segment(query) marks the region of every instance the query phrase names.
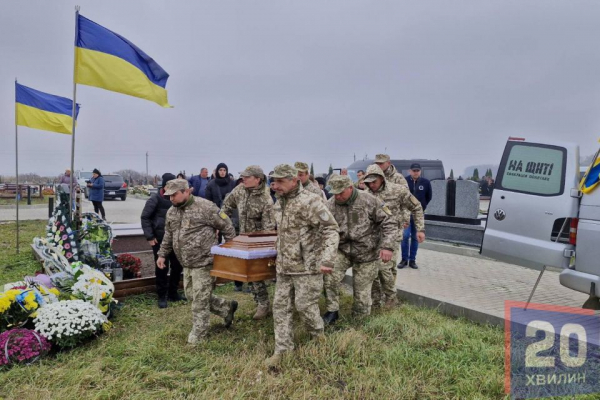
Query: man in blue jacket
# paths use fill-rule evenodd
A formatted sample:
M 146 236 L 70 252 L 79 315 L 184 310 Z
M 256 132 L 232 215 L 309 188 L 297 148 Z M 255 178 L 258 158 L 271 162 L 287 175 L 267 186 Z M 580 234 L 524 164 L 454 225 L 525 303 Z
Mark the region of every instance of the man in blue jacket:
M 207 168 L 202 168 L 200 174 L 201 175 L 193 176 L 188 180 L 189 185 L 193 188 L 192 195 L 199 197 L 206 198 L 206 188 L 210 179 L 208 175 L 208 171 Z
M 406 178 L 410 191 L 420 202 L 424 212 L 432 197 L 432 188 L 429 180 L 421 177 L 421 167 L 419 163 L 412 163 L 410 169 L 410 174 Z M 408 265 L 413 269 L 417 269 L 416 256 L 418 248 L 417 231 L 414 222 L 412 215 L 409 226 L 405 228 L 401 247 L 402 251 L 402 259 L 396 268 L 401 269 Z

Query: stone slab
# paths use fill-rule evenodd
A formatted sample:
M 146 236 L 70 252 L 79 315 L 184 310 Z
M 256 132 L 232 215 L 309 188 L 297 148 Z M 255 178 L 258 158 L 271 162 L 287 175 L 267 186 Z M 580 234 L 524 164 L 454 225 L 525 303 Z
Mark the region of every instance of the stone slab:
M 432 191 L 432 199 L 428 205 L 425 214 L 438 215 L 446 216 L 446 210 L 447 181 L 443 180 L 435 180 L 431 181 Z
M 479 201 L 479 184 L 476 182 L 465 180 L 456 181 L 455 216 L 465 218 L 478 218 L 480 204 Z

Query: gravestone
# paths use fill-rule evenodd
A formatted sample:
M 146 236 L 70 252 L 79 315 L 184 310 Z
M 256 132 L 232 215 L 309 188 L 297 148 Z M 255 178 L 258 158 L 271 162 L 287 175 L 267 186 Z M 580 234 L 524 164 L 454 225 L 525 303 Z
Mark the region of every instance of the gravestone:
M 447 186 L 447 182 L 444 180 L 431 180 L 432 192 L 432 198 L 427 207 L 425 213 L 432 215 L 438 215 L 445 216 L 447 210 L 446 206 Z
M 479 183 L 467 180 L 461 180 L 456 182 L 455 216 L 465 218 L 477 218 L 479 211 Z

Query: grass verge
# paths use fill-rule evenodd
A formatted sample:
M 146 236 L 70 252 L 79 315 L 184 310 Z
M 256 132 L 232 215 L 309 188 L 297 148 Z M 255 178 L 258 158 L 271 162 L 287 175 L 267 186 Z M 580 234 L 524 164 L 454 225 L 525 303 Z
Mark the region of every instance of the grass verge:
M 211 338 L 199 348 L 191 349 L 184 344 L 191 326 L 190 304 L 172 304 L 166 309 L 157 309 L 154 296 L 137 296 L 128 298 L 114 320 L 115 328 L 97 339 L 73 350 L 56 353 L 31 366 L 18 366 L 0 373 L 0 398 L 38 399 L 43 398 L 78 399 L 172 399 L 187 398 L 210 399 L 446 399 L 503 399 L 503 332 L 497 328 L 477 325 L 464 320 L 446 317 L 432 310 L 405 305 L 393 310 L 376 312 L 370 317 L 360 320 L 350 318 L 351 296 L 342 296 L 341 311 L 342 317 L 335 326 L 327 329 L 325 342 L 312 342 L 297 319 L 295 341 L 299 347 L 285 358 L 280 373 L 270 374 L 263 367 L 263 360 L 272 354 L 274 346 L 273 320 L 252 321 L 254 302 L 249 294 L 234 292 L 230 284 L 216 289 L 217 294 L 240 302 L 233 329 L 224 329 L 220 318 L 212 317 Z M 33 273 L 39 267 L 25 245 L 20 255 L 15 255 L 14 224 L 1 224 L 0 229 L 0 283 L 21 279 L 24 275 Z M 25 221 L 21 233 L 23 243 L 30 243 L 31 238 L 44 232 L 45 221 Z

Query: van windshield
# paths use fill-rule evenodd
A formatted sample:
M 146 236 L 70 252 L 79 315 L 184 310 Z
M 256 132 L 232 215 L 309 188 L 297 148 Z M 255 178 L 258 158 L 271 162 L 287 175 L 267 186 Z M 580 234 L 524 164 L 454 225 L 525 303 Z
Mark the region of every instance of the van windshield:
M 503 158 L 497 185 L 506 190 L 544 196 L 555 196 L 563 193 L 564 171 L 566 152 L 564 148 L 539 144 L 535 145 L 524 143 L 510 143 L 511 148 Z
M 88 180 L 92 178 L 92 172 L 80 172 L 79 174 L 81 179 L 82 178 Z

